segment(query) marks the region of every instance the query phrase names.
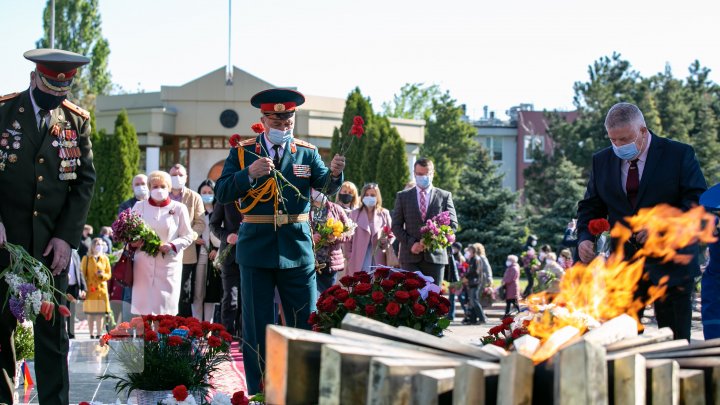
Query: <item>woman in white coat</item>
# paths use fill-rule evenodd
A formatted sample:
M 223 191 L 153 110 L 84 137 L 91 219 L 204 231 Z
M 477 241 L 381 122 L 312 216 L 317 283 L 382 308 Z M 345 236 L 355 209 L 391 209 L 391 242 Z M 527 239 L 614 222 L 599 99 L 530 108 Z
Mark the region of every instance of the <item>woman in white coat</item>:
M 368 183 L 362 189 L 360 194 L 362 203 L 360 207 L 353 210 L 350 214 L 350 219 L 356 223 L 357 227 L 351 241 L 346 243 L 346 252 L 348 259 L 347 274 L 351 275 L 362 270 L 368 271 L 372 266 L 387 264 L 387 249 L 393 249 L 390 245 L 394 239 L 389 231 L 392 225 L 389 210 L 382 208 L 382 199 L 378 185 L 374 183 Z
M 182 264 L 182 254 L 184 249 L 191 245 L 195 237 L 191 227 L 187 209 L 183 203 L 174 201 L 169 198 L 171 179 L 168 173 L 161 171 L 156 171 L 149 174 L 150 198 L 136 203 L 133 210 L 141 216 L 147 225 L 157 233 L 161 241 L 160 252 L 154 257 L 137 248 L 134 259 L 134 282 L 132 290 L 131 312 L 137 315 L 156 314 L 177 315 L 181 286 Z M 134 247 L 139 248 L 141 243 Z

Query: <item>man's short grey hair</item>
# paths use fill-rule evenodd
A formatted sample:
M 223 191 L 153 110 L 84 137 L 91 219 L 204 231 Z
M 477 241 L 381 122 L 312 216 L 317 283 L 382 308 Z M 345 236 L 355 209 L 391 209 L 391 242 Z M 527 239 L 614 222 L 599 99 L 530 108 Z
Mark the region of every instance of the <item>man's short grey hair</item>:
M 182 164 L 178 163 L 175 163 L 170 169 L 170 170 L 175 169 L 184 173 L 187 175 L 187 169 Z
M 626 102 L 622 102 L 614 105 L 610 108 L 606 116 L 605 123 L 605 127 L 608 131 L 613 129 L 627 126 L 633 124 L 645 125 L 644 117 L 640 109 L 636 105 Z
M 133 182 L 138 179 L 142 179 L 146 181 L 147 183 L 147 176 L 145 174 L 141 173 L 134 176 L 133 181 Z

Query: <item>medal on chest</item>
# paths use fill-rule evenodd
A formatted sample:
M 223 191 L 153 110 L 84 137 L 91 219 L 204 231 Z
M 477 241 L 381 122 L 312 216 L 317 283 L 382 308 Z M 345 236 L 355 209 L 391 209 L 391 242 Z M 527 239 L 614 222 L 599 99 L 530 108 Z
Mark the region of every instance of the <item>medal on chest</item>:
M 4 171 L 8 165 L 17 162 L 17 155 L 13 152 L 21 149 L 23 137 L 22 129 L 18 121 L 14 120 L 10 128 L 5 129 L 0 135 L 0 171 Z
M 73 180 L 77 178 L 76 168 L 80 166 L 80 158 L 81 154 L 77 139 L 78 135 L 69 122 L 65 121 L 64 123 L 56 123 L 50 130 L 50 135 L 55 138 L 52 143 L 53 147 L 57 148 L 60 160 L 59 171 L 59 180 Z

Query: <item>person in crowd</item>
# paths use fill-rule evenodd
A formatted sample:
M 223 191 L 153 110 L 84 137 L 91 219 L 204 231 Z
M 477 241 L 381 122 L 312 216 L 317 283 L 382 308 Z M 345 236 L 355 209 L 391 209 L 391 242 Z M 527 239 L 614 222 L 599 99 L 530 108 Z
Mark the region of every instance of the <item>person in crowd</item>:
M 119 205 L 118 211 L 118 215 L 122 212 L 128 209 L 132 209 L 138 201 L 147 200 L 149 197 L 149 190 L 147 184 L 147 176 L 144 174 L 138 174 L 132 179 L 133 192 L 133 196 Z
M 483 289 L 488 287 L 492 288 L 493 284 L 493 275 L 491 266 L 488 259 L 486 255 L 486 251 L 484 245 L 480 243 L 474 244 L 478 259 L 481 265 L 482 272 L 482 280 L 481 285 Z
M 174 201 L 184 204 L 188 213 L 191 227 L 194 233 L 193 238 L 195 245 L 184 250 L 182 257 L 182 265 L 181 288 L 178 306 L 178 315 L 187 317 L 192 316 L 192 310 L 191 306 L 194 298 L 195 272 L 197 266 L 199 250 L 206 242 L 202 238 L 205 227 L 205 209 L 200 195 L 196 192 L 186 187 L 187 179 L 187 170 L 182 164 L 177 163 L 170 168 L 169 173 L 171 177 L 171 189 L 170 198 Z
M 221 311 L 221 322 L 228 332 L 237 337 L 242 336 L 242 322 L 240 300 L 241 281 L 240 272 L 235 253 L 238 236 L 237 232 L 242 221 L 242 215 L 236 203 L 221 204 L 217 201 L 210 217 L 209 226 L 211 231 L 221 242 L 219 252 L 230 249 L 224 261 L 215 265 L 220 266 L 222 286 Z
M 544 269 L 546 259 L 548 254 L 553 251 L 552 248 L 549 244 L 545 244 L 540 247 L 540 249 L 538 255 L 538 259 L 540 262 L 540 267 Z
M 108 257 L 105 252 L 107 248 L 106 243 L 101 237 L 93 239 L 90 252 L 86 256 L 82 258 L 81 265 L 83 275 L 87 283 L 88 292 L 83 305 L 83 310 L 87 316 L 88 320 L 89 331 L 92 339 L 98 339 L 104 332 L 104 320 L 110 310 L 107 282 L 111 276 L 111 268 Z
M 591 172 L 584 198 L 578 204 L 578 254 L 583 263 L 588 263 L 596 256 L 593 246 L 594 238 L 587 226 L 592 219 L 607 218 L 611 226 L 629 216 L 635 215 L 640 209 L 665 203 L 685 211 L 698 204 L 700 195 L 707 189 L 706 182 L 693 149 L 689 145 L 655 135 L 647 127 L 642 113 L 638 107 L 629 103 L 618 103 L 611 107 L 606 116 L 605 127 L 611 145 L 593 155 Z M 687 264 L 671 262 L 663 263 L 652 259 L 645 262 L 645 276 L 641 276 L 635 296 L 645 299 L 650 286 L 658 285 L 667 275 L 667 289 L 664 297 L 654 302 L 655 314 L 659 327 L 670 327 L 673 331 L 675 339 L 689 339 L 691 323 L 691 295 L 695 278 L 700 272 L 697 256 L 698 246 L 694 244 L 677 252 L 692 257 Z M 625 247 L 625 253 L 629 258 L 647 241 L 647 230 L 642 230 L 634 235 Z M 642 317 L 643 307 L 638 315 Z
M 558 293 L 559 291 L 560 280 L 561 280 L 565 273 L 565 269 L 558 263 L 556 254 L 553 252 L 549 252 L 545 260 L 545 264 L 542 271 L 548 274 L 551 274 L 554 278 L 548 287 L 547 291 L 550 293 Z
M 562 244 L 563 247 L 569 249 L 571 254 L 571 258 L 573 259 L 577 257 L 577 246 L 578 242 L 577 235 L 577 225 L 576 227 L 577 219 L 573 218 L 567 225 L 563 235 Z
M 520 273 L 518 263 L 518 257 L 515 255 L 508 255 L 506 262 L 506 269 L 502 281 L 502 285 L 505 289 L 505 297 L 506 305 L 504 317 L 510 316 L 511 306 L 513 306 L 518 313 L 520 310 L 518 303 L 519 295 L 519 277 Z
M 196 239 L 190 224 L 186 206 L 182 203 L 170 199 L 171 179 L 168 173 L 160 171 L 154 171 L 147 176 L 150 187 L 150 199 L 137 202 L 132 211 L 139 214 L 148 226 L 155 231 L 161 242 L 158 255 L 152 256 L 141 249 L 143 241 L 132 243 L 131 247 L 136 249 L 134 259 L 134 278 L 131 303 L 131 312 L 136 315 L 158 314 L 177 315 L 181 284 L 182 262 L 183 253 Z
M 105 245 L 105 254 L 109 254 L 112 253 L 113 246 L 112 239 L 112 228 L 108 226 L 101 227 L 99 238 L 100 237 L 105 242 L 104 247 Z
M 558 264 L 562 267 L 563 271 L 565 271 L 570 268 L 574 264 L 573 255 L 570 249 L 569 248 L 565 248 L 560 251 L 560 255 L 557 260 Z
M 318 294 L 335 284 L 337 277 L 337 273 L 343 271 L 345 267 L 345 261 L 342 249 L 342 244 L 348 240 L 342 237 L 316 249 L 317 274 L 316 279 Z M 348 218 L 343 208 L 337 204 L 332 202 L 323 194 L 314 189 L 311 192 L 311 201 L 315 209 L 311 210 L 311 221 L 317 212 L 325 221 L 330 218 L 344 223 L 348 223 Z M 319 234 L 314 232 L 313 237 L 316 244 L 319 240 Z
M 261 110 L 261 121 L 265 130 L 255 138 L 240 142 L 230 152 L 216 186 L 216 196 L 221 203 L 231 203 L 241 198 L 239 206 L 244 215 L 243 223 L 238 232 L 236 258 L 241 270 L 243 329 L 243 359 L 246 373 L 248 392 L 259 393 L 264 366 L 266 326 L 274 321 L 273 297 L 276 286 L 285 312 L 288 316 L 288 326 L 309 329 L 308 318 L 316 307 L 317 293 L 315 261 L 312 245 L 312 233 L 309 223 L 310 189 L 315 188 L 333 195 L 342 184 L 345 158 L 339 155 L 333 156 L 329 170 L 324 164 L 315 146 L 293 137 L 295 110 L 305 99 L 301 93 L 290 89 L 269 89 L 258 93 L 251 98 L 251 104 Z M 273 185 L 278 186 L 272 171 L 277 170 L 282 173 L 280 196 L 273 194 Z M 263 184 L 271 192 L 263 194 Z M 290 182 L 294 187 L 288 187 L 285 181 Z
M 533 290 L 534 284 L 534 278 L 535 272 L 540 269 L 540 263 L 537 257 L 536 250 L 532 247 L 527 247 L 525 252 L 521 256 L 521 264 L 525 275 L 528 281 L 528 283 L 525 289 L 522 294 L 522 297 L 525 298 L 531 294 Z
M 349 181 L 345 181 L 341 186 L 339 191 L 336 196 L 336 203 L 342 207 L 345 211 L 347 215 L 348 214 L 359 206 L 360 202 L 360 198 L 358 195 L 358 190 L 355 184 Z
M 218 253 L 220 241 L 216 236 L 211 233 L 209 225 L 209 220 L 214 208 L 215 201 L 214 192 L 215 183 L 211 179 L 206 179 L 198 186 L 198 193 L 201 197 L 205 211 L 203 218 L 205 222 L 205 226 L 200 239 L 205 243 L 200 246 L 198 258 L 198 262 L 195 274 L 194 297 L 192 307 L 192 316 L 197 319 L 214 322 L 213 317 L 215 305 L 221 301 L 222 293 L 222 284 L 219 272 L 214 269 L 212 263 Z
M 447 318 L 453 321 L 455 317 L 455 302 L 456 298 L 460 301 L 464 312 L 466 312 L 461 297 L 461 288 L 455 287 L 461 280 L 461 276 L 460 276 L 463 263 L 465 263 L 465 259 L 463 255 L 463 248 L 462 243 L 456 241 L 451 246 L 451 255 L 453 259 L 454 268 L 450 270 L 447 279 L 450 284 L 449 295 L 450 306 Z
M 83 228 L 82 235 L 80 242 L 78 246 L 78 254 L 81 258 L 85 256 L 89 252 L 92 241 L 93 228 L 91 225 L 85 224 Z
M 415 188 L 399 192 L 396 197 L 395 206 L 392 215 L 392 229 L 395 236 L 400 239 L 399 260 L 402 268 L 411 271 L 420 271 L 425 275 L 433 278 L 434 282 L 439 285 L 442 281 L 444 266 L 448 263 L 447 250 L 443 249 L 431 252 L 427 251 L 422 241 L 421 229 L 427 220 L 445 211 L 449 212 L 451 222 L 450 226 L 453 230 L 457 230 L 457 219 L 451 193 L 433 186 L 434 166 L 432 161 L 422 157 L 414 163 Z
M 469 245 L 467 249 L 469 254 L 468 265 L 468 270 L 465 276 L 467 283 L 467 290 L 469 314 L 461 323 L 466 324 L 474 325 L 479 323 L 484 324 L 488 321 L 480 304 L 480 292 L 483 287 L 483 281 L 484 265 L 477 249 L 477 244 Z
M 73 247 L 78 247 L 92 197 L 96 177 L 92 159 L 90 113 L 67 100 L 75 76 L 81 66 L 89 63 L 90 59 L 76 53 L 55 49 L 34 49 L 24 53 L 25 58 L 36 63 L 29 75 L 29 85 L 26 90 L 0 97 L 0 123 L 4 133 L 16 132 L 14 137 L 7 136 L 0 173 L 0 189 L 4 191 L 0 203 L 0 246 L 6 242 L 22 246 L 28 253 L 48 267 L 53 273 L 55 287 L 64 294 L 56 293 L 55 297 L 60 304 L 64 304 L 68 278 L 67 271 Z M 65 404 L 69 403 L 68 356 L 69 345 L 65 323 L 57 305 L 49 322 L 40 316 L 34 323 L 35 369 L 37 394 L 34 401 L 47 405 Z M 0 327 L 0 403 L 13 404 L 15 389 L 16 360 L 12 342 L 17 322 L 8 305 L 3 305 Z M 9 263 L 9 254 L 3 249 L 0 253 L 0 269 L 5 269 Z M 8 290 L 7 282 L 0 279 L 0 297 L 5 298 Z M 76 156 L 71 160 L 64 157 L 71 149 Z M 15 65 L 8 60 L 8 66 Z
M 75 339 L 75 334 L 76 304 L 77 300 L 81 300 L 85 299 L 88 288 L 85 278 L 82 271 L 81 260 L 77 250 L 73 249 L 70 254 L 72 254 L 68 271 L 68 284 L 67 293 L 74 298 L 70 299 L 68 305 L 71 314 L 67 322 L 67 331 L 69 339 Z
M 354 236 L 347 246 L 348 260 L 348 274 L 353 274 L 360 271 L 368 271 L 372 266 L 381 265 L 387 265 L 387 251 L 394 240 L 386 231 L 392 229 L 392 221 L 389 211 L 382 207 L 382 197 L 379 187 L 376 183 L 368 183 L 361 189 L 361 205 L 350 213 L 350 217 L 357 225 Z

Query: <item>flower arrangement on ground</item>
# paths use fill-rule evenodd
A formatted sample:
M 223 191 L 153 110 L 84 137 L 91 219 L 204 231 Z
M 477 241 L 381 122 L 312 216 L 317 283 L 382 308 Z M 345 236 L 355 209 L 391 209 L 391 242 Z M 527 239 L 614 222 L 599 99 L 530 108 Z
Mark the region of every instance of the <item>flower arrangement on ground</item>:
M 70 310 L 64 305 L 60 305 L 55 296 L 56 292 L 64 297 L 65 293 L 55 288 L 52 272 L 40 262 L 29 254 L 22 246 L 6 242 L 2 247 L 9 252 L 9 266 L 0 273 L 0 280 L 5 280 L 9 286 L 3 305 L 8 305 L 13 316 L 21 323 L 26 321 L 34 322 L 40 314 L 48 321 L 52 318 L 56 304 L 61 315 L 65 317 L 70 316 Z
M 140 215 L 130 209 L 126 209 L 125 211 L 121 212 L 116 220 L 112 223 L 113 237 L 113 241 L 125 244 L 129 244 L 133 242 L 142 241 L 143 243 L 140 249 L 152 257 L 158 254 L 161 241 L 157 233 L 146 224 Z
M 608 257 L 610 250 L 610 223 L 604 218 L 590 220 L 588 224 L 588 230 L 595 238 L 595 250 L 597 254 L 602 254 Z
M 445 317 L 449 311 L 450 301 L 438 293 L 441 289 L 420 273 L 382 267 L 378 267 L 371 273 L 363 271 L 340 278 L 339 283 L 322 292 L 317 303 L 317 311 L 312 313 L 308 322 L 312 325 L 314 331 L 329 333 L 330 329 L 339 327 L 344 316 L 348 313 L 358 314 L 394 326 L 406 326 L 438 336 L 449 326 L 450 320 Z
M 345 222 L 344 221 L 332 218 L 327 218 L 325 222 L 318 224 L 313 235 L 314 247 L 316 251 L 323 247 L 332 245 L 342 240 L 345 240 L 353 235 L 357 225 L 349 219 Z
M 522 318 L 516 319 L 512 317 L 507 317 L 503 319 L 501 324 L 494 327 L 489 330 L 487 335 L 481 339 L 482 343 L 485 345 L 491 344 L 509 350 L 513 347 L 513 342 L 522 336 L 529 334 L 527 327 L 530 321 Z
M 229 352 L 232 337 L 222 325 L 205 321 L 201 322 L 194 318 L 186 318 L 168 315 L 144 315 L 122 323 L 101 338 L 100 345 L 106 345 L 113 341 L 118 343 L 110 345 L 113 353 L 125 371 L 125 375 L 107 374 L 98 378 L 118 380 L 115 387 L 118 393 L 127 389 L 128 394 L 134 390 L 157 391 L 170 390 L 181 385 L 191 392 L 198 393 L 204 398 L 212 386 L 207 382 L 210 375 L 219 369 L 220 364 L 230 360 Z
M 455 235 L 453 230 L 450 225 L 451 224 L 450 213 L 449 211 L 444 211 L 430 219 L 427 220 L 425 225 L 421 229 L 422 241 L 425 247 L 425 250 L 430 252 L 438 250 L 445 249 L 453 243 L 455 242 Z

